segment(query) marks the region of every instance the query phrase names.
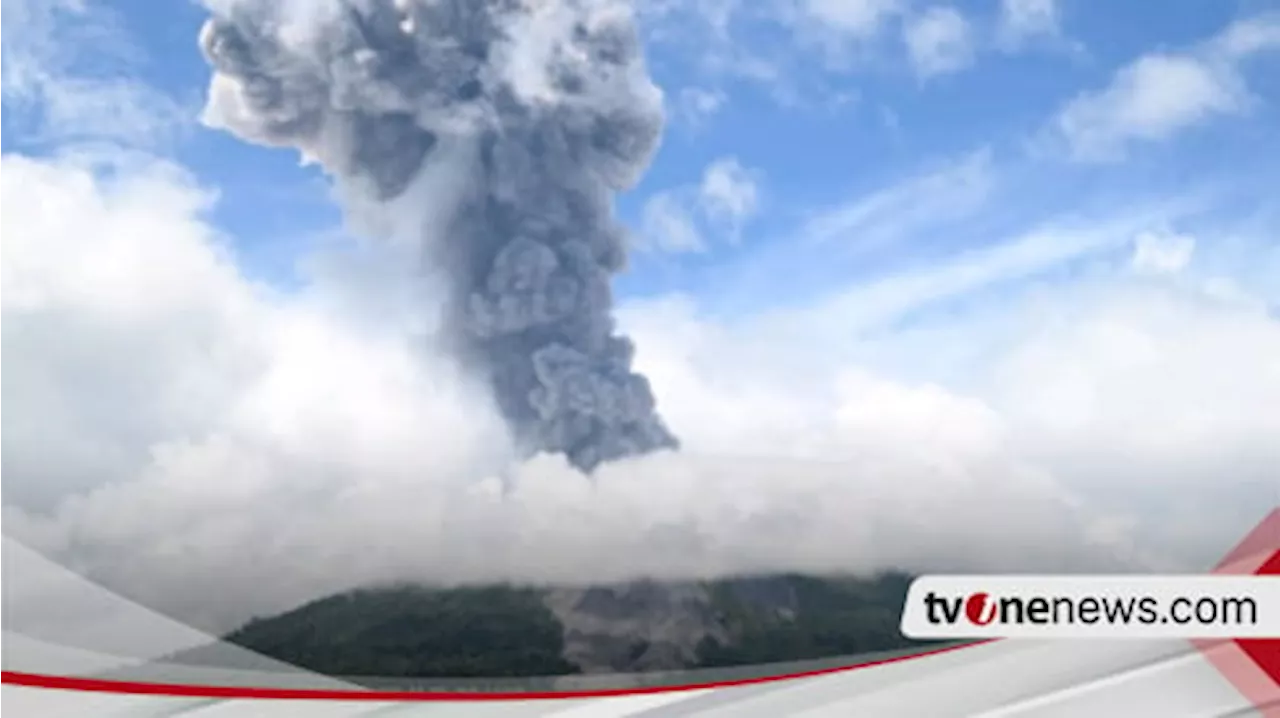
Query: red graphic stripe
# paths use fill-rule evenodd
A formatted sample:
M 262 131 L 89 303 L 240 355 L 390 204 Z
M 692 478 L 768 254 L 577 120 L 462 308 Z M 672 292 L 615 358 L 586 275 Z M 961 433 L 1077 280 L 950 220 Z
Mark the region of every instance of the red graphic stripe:
M 1227 640 L 1197 640 L 1192 642 L 1235 688 L 1251 702 L 1264 718 L 1280 718 L 1280 640 L 1269 639 Z M 1280 508 L 1275 508 L 1216 566 L 1215 573 L 1246 575 L 1277 575 L 1280 571 Z
M 1246 561 L 1252 557 L 1263 557 L 1280 549 L 1280 507 L 1274 509 L 1220 561 L 1214 572 L 1225 572 L 1239 562 Z M 1254 573 L 1254 567 L 1250 566 L 1244 571 L 1230 571 L 1234 573 Z
M 1243 639 L 1238 642 L 1240 647 L 1270 678 L 1275 684 L 1280 684 L 1280 639 Z M 1276 550 L 1257 572 L 1260 575 L 1267 575 L 1276 576 L 1280 575 L 1280 550 Z
M 412 701 L 502 701 L 599 698 L 674 692 L 751 685 L 819 676 L 889 664 L 946 653 L 991 642 L 984 640 L 857 664 L 788 674 L 684 685 L 568 691 L 532 692 L 515 692 L 383 691 L 371 689 L 296 689 L 240 686 L 211 686 L 107 680 L 6 671 L 0 672 L 0 683 L 49 689 L 119 694 L 203 698 L 285 700 L 375 701 L 389 702 Z

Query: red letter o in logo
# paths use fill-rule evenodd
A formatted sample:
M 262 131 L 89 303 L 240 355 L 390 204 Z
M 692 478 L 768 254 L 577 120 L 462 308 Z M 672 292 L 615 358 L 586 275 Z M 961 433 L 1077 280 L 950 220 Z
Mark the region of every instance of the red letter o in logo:
M 965 614 L 969 621 L 975 625 L 984 626 L 989 624 L 995 619 L 996 605 L 994 601 L 990 601 L 988 593 L 974 593 L 965 601 Z

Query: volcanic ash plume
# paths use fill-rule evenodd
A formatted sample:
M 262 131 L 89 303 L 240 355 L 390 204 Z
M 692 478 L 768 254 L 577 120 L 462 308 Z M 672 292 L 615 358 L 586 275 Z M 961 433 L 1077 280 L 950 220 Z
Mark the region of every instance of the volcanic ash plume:
M 449 152 L 448 182 L 461 194 L 449 213 L 416 218 L 424 259 L 449 277 L 444 326 L 462 358 L 482 371 L 517 438 L 531 451 L 561 452 L 586 472 L 605 461 L 677 445 L 657 415 L 648 381 L 631 370 L 633 345 L 615 332 L 609 279 L 625 262 L 625 235 L 612 216 L 612 195 L 634 184 L 656 147 L 662 128 L 661 94 L 647 77 L 631 13 L 617 0 L 209 0 L 212 16 L 201 32 L 201 46 L 214 71 L 205 120 L 253 143 L 294 148 L 329 171 L 347 196 L 382 207 L 429 207 L 440 203 L 418 179 L 445 148 L 468 147 L 467 153 Z

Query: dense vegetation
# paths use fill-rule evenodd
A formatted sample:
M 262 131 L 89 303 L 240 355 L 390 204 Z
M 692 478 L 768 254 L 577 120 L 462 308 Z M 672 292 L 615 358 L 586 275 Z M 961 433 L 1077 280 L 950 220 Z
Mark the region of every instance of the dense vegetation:
M 361 590 L 329 597 L 275 617 L 255 620 L 227 637 L 227 641 L 273 658 L 324 674 L 342 676 L 490 678 L 576 674 L 579 668 L 563 658 L 563 625 L 545 605 L 539 590 L 504 586 L 440 589 L 405 586 Z M 892 574 L 873 579 L 830 579 L 793 575 L 710 582 L 710 608 L 728 640 L 705 640 L 698 647 L 696 667 L 715 667 L 823 658 L 900 648 L 911 645 L 898 631 L 899 615 L 910 577 Z M 642 641 L 636 648 L 637 655 L 647 647 Z
M 793 661 L 889 650 L 913 645 L 899 632 L 899 620 L 910 577 L 898 574 L 889 574 L 873 580 L 845 579 L 826 579 L 795 575 L 784 577 L 794 596 L 794 608 L 783 615 L 751 605 L 734 593 L 732 583 L 718 583 L 712 588 L 713 605 L 729 629 L 732 639 L 725 645 L 709 640 L 703 642 L 698 651 L 700 667 L 711 667 Z
M 534 590 L 498 586 L 444 590 L 404 587 L 362 590 L 325 598 L 277 617 L 253 621 L 226 638 L 230 642 L 300 667 L 331 675 L 499 677 L 576 674 L 577 668 L 562 658 L 563 642 L 561 625 Z

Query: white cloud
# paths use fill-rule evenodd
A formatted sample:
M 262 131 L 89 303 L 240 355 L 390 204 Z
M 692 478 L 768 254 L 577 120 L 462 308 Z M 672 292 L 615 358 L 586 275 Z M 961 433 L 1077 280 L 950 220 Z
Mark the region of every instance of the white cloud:
M 961 71 L 971 65 L 975 57 L 971 26 L 963 15 L 955 8 L 938 6 L 931 8 L 909 19 L 904 27 L 903 36 L 913 68 L 919 76 L 924 78 Z
M 1131 262 L 1135 269 L 1142 272 L 1163 273 L 1176 273 L 1186 268 L 1192 259 L 1195 247 L 1195 238 L 1189 235 L 1171 234 L 1159 234 L 1145 231 L 1137 237 Z
M 675 253 L 700 252 L 707 250 L 707 246 L 693 214 L 693 210 L 677 193 L 668 191 L 655 194 L 646 201 L 642 213 L 638 249 L 653 250 Z
M 881 66 L 893 51 L 885 41 L 911 3 L 900 0 L 775 0 L 748 3 L 742 0 L 652 0 L 638 4 L 641 26 L 651 46 L 659 49 L 649 54 L 656 64 L 670 61 L 684 73 L 692 70 L 701 85 L 714 88 L 749 83 L 765 91 L 772 100 L 791 109 L 828 108 L 847 104 L 854 95 L 839 78 Z M 781 42 L 760 42 L 762 36 L 781 37 Z
M 1280 47 L 1280 20 L 1267 16 L 1237 22 L 1201 46 L 1183 53 L 1155 53 L 1144 55 L 1119 70 L 1105 89 L 1080 94 L 1062 107 L 1051 123 L 1050 138 L 1064 143 L 1073 158 L 1089 161 L 1122 159 L 1129 144 L 1160 141 L 1219 117 L 1243 114 L 1250 109 L 1252 99 L 1240 70 L 1240 63 L 1253 54 Z
M 697 87 L 689 87 L 683 89 L 678 93 L 675 114 L 679 120 L 692 127 L 698 127 L 720 112 L 728 101 L 727 94 L 720 90 Z
M 731 228 L 735 234 L 743 223 L 755 215 L 758 210 L 759 190 L 754 174 L 733 157 L 724 157 L 713 162 L 705 168 L 699 191 L 700 201 L 709 219 L 714 223 Z
M 11 0 L 6 3 L 3 46 L 3 98 L 7 115 L 30 128 L 30 139 L 57 144 L 106 140 L 136 146 L 155 147 L 173 139 L 189 123 L 193 113 L 179 102 L 132 77 L 139 55 L 109 9 L 73 0 Z M 92 64 L 83 60 L 92 55 Z
M 962 218 L 982 208 L 990 198 L 997 184 L 990 151 L 983 149 L 881 189 L 877 189 L 852 201 L 827 210 L 807 223 L 800 235 L 815 243 L 840 242 L 853 251 L 862 252 L 879 249 Z
M 1104 159 L 1118 157 L 1127 143 L 1136 140 L 1163 140 L 1186 128 L 1199 124 L 1216 115 L 1238 113 L 1244 110 L 1246 95 L 1234 78 L 1195 58 L 1171 55 L 1147 55 L 1121 70 L 1107 89 L 1097 93 L 1082 95 L 1063 108 L 1056 120 L 1056 125 L 1068 142 L 1076 157 L 1084 159 Z
M 345 387 L 344 410 L 360 413 L 362 392 L 407 390 L 427 378 L 403 372 L 430 357 L 418 357 L 379 333 L 403 331 L 393 315 L 383 329 L 347 331 L 338 295 L 282 301 L 244 279 L 218 237 L 200 218 L 212 198 L 186 175 L 163 163 L 99 172 L 75 158 L 45 162 L 5 154 L 2 199 L 15 232 L 6 233 L 3 246 L 4 361 L 14 380 L 4 385 L 4 404 L 14 408 L 6 422 L 4 459 L 18 496 L 64 488 L 69 481 L 111 482 L 151 451 L 150 437 L 169 432 L 176 438 L 229 428 L 209 425 L 239 411 L 271 426 L 294 419 L 270 414 L 279 400 L 306 415 L 311 409 L 295 402 L 326 403 Z M 38 441 L 57 442 L 63 436 L 63 457 L 49 462 Z M 362 286 L 365 295 L 397 290 L 384 272 L 381 287 Z M 328 382 L 327 397 L 298 395 Z M 262 396 L 238 404 L 248 384 Z M 336 378 L 364 364 L 372 373 Z M 379 432 L 378 417 L 366 417 L 368 432 Z
M 1020 46 L 1031 40 L 1041 38 L 1052 38 L 1060 35 L 1060 10 L 1056 0 L 1001 0 L 998 33 L 1001 42 L 1012 47 Z
M 699 184 L 659 192 L 649 198 L 643 207 L 638 248 L 676 253 L 705 251 L 709 248 L 708 236 L 731 243 L 736 242 L 743 227 L 758 211 L 760 192 L 755 172 L 746 168 L 735 157 L 721 157 L 705 167 Z
M 805 0 L 803 7 L 808 16 L 840 33 L 862 38 L 870 38 L 881 32 L 888 20 L 902 10 L 902 0 Z
M 844 336 L 887 329 L 903 317 L 1000 288 L 1014 287 L 1036 276 L 1092 258 L 1099 259 L 1113 252 L 1154 222 L 1160 211 L 1144 208 L 1122 216 L 1094 220 L 1082 226 L 1058 226 L 1052 220 L 1015 236 L 962 251 L 942 261 L 923 262 L 891 273 L 876 275 L 822 296 L 800 311 L 791 310 L 769 315 L 773 325 L 810 338 L 821 336 L 834 317 L 838 317 Z
M 651 43 L 662 50 L 651 55 L 660 62 L 672 57 L 682 68 L 693 68 L 701 82 L 714 87 L 727 80 L 744 80 L 763 86 L 778 102 L 792 107 L 831 106 L 831 100 L 848 101 L 847 79 L 860 74 L 873 74 L 906 61 L 921 79 L 959 72 L 971 67 L 988 44 L 1019 52 L 1035 41 L 1053 49 L 1079 53 L 1081 46 L 1062 37 L 1060 5 L 1054 0 L 1002 0 L 997 17 L 975 19 L 951 4 L 905 0 L 771 0 L 762 3 L 737 0 L 700 0 L 693 2 L 658 0 L 639 4 L 642 25 Z M 762 42 L 760 38 L 783 36 L 781 42 Z
M 588 480 L 554 456 L 501 468 L 505 435 L 487 403 L 394 316 L 413 309 L 388 298 L 378 324 L 341 311 L 341 287 L 321 281 L 299 296 L 275 296 L 244 281 L 201 217 L 211 195 L 163 164 L 102 176 L 73 163 L 5 156 L 1 175 L 9 225 L 3 246 L 4 296 L 6 532 L 146 602 L 214 628 L 348 585 L 393 578 L 601 580 L 639 573 L 682 575 L 753 569 L 993 568 L 1128 565 L 1180 566 L 1214 557 L 1253 516 L 1274 463 L 1280 325 L 1250 310 L 1160 288 L 1084 280 L 897 333 L 857 321 L 861 309 L 851 294 L 800 313 L 716 322 L 677 298 L 629 305 L 621 317 L 684 450 L 616 463 Z M 881 317 L 912 311 L 869 288 L 858 302 L 881 302 Z M 64 496 L 51 510 L 25 501 L 37 487 Z M 1203 516 L 1194 529 L 1162 523 L 1193 507 Z M 965 259 L 936 277 L 962 283 L 974 273 Z M 968 367 L 960 379 L 930 369 L 943 365 Z M 203 587 L 215 575 L 221 588 L 214 602 Z
M 1210 43 L 1210 50 L 1233 60 L 1242 60 L 1259 53 L 1280 49 L 1280 13 L 1273 12 L 1234 22 Z

